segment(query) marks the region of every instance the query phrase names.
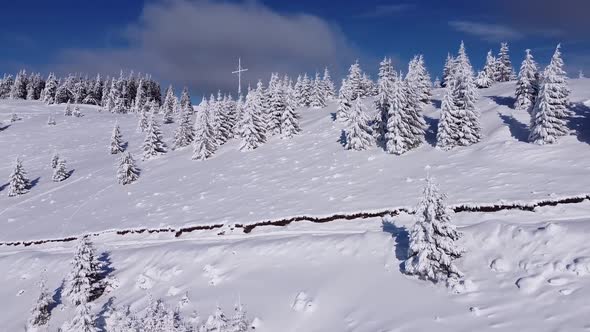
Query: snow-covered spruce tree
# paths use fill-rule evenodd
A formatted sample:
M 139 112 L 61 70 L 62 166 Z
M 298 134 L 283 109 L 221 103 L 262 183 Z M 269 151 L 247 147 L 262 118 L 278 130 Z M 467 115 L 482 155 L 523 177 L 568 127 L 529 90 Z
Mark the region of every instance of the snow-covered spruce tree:
M 87 301 L 82 299 L 81 302 L 76 305 L 75 315 L 71 322 L 66 322 L 61 329 L 62 332 L 97 332 L 99 331 L 95 324 L 95 318 L 91 311 L 90 305 Z
M 446 93 L 442 103 L 441 114 L 438 126 L 437 141 L 437 146 L 445 150 L 449 150 L 457 146 L 467 146 L 479 142 L 481 138 L 481 127 L 479 119 L 479 113 L 475 108 L 475 103 L 477 99 L 477 93 L 471 65 L 462 42 L 455 63 L 452 74 L 449 80 Z
M 404 272 L 411 275 L 415 275 L 422 279 L 438 282 L 445 282 L 448 287 L 454 287 L 461 283 L 463 276 L 453 262 L 462 255 L 462 251 L 457 243 L 461 235 L 451 222 L 450 213 L 445 203 L 445 195 L 440 193 L 438 187 L 431 179 L 427 177 L 427 181 L 422 198 L 416 209 L 415 218 L 415 223 L 410 232 L 409 239 L 408 257 L 403 263 Z
M 346 142 L 345 143 L 345 148 L 351 150 L 356 150 L 358 151 L 368 149 L 373 143 L 372 130 L 368 123 L 368 117 L 365 111 L 364 106 L 360 98 L 357 98 L 348 114 L 348 123 L 344 133 Z
M 79 306 L 95 300 L 104 292 L 105 285 L 102 274 L 102 264 L 97 258 L 95 249 L 88 236 L 84 236 L 80 240 L 77 247 L 75 255 L 71 263 L 72 268 L 66 278 L 64 285 L 63 296 L 67 297 L 73 306 Z
M 297 108 L 296 104 L 293 91 L 288 85 L 284 92 L 284 103 L 285 107 L 281 115 L 280 128 L 281 138 L 286 139 L 290 138 L 297 134 L 301 131 L 299 124 L 299 115 L 296 109 Z
M 301 75 L 299 75 L 294 86 L 294 93 L 295 99 L 297 103 L 297 106 L 303 106 L 303 79 Z
M 388 153 L 401 155 L 412 148 L 413 144 L 413 134 L 407 120 L 410 118 L 405 114 L 408 103 L 406 99 L 406 94 L 403 89 L 402 83 L 399 79 L 395 79 L 388 88 L 389 100 L 384 106 L 388 108 L 388 113 L 386 117 L 385 130 L 383 137 L 385 148 Z
M 48 117 L 47 125 L 52 126 L 56 125 L 56 121 L 54 116 L 51 113 Z
M 82 117 L 82 112 L 81 114 L 80 107 L 77 105 L 76 104 L 72 113 L 73 116 L 76 117 Z
M 146 103 L 142 108 L 139 115 L 137 131 L 141 132 L 145 132 L 147 129 L 149 125 L 149 121 L 151 114 L 151 109 L 150 104 L 152 103 Z
M 233 101 L 230 101 L 229 97 L 218 95 L 218 104 L 219 104 L 217 117 L 218 123 L 218 128 L 217 137 L 218 145 L 224 144 L 233 137 L 233 127 L 235 126 L 234 111 Z
M 69 176 L 68 172 L 66 168 L 66 160 L 64 159 L 59 159 L 59 160 L 56 167 L 55 168 L 52 176 L 52 180 L 55 182 L 60 182 L 68 178 Z
M 152 114 L 151 119 L 150 117 L 149 125 L 146 131 L 146 136 L 143 143 L 142 147 L 143 151 L 143 159 L 147 160 L 159 155 L 163 154 L 167 152 L 167 148 L 165 143 L 164 143 L 161 131 L 155 115 Z M 188 112 L 188 110 L 186 109 L 183 111 Z
M 451 55 L 450 52 L 447 56 L 445 64 L 443 69 L 443 73 L 441 85 L 442 87 L 446 87 L 451 77 L 452 72 L 455 60 Z
M 166 94 L 163 105 L 162 104 L 163 122 L 166 124 L 173 123 L 174 121 L 175 107 L 175 98 L 171 84 L 166 91 Z
M 234 308 L 234 314 L 229 321 L 227 332 L 247 332 L 249 329 L 250 323 L 246 315 L 246 312 L 240 303 Z
M 57 154 L 56 150 L 52 156 L 51 161 L 51 168 L 55 169 L 56 168 L 60 158 L 58 152 Z
M 217 306 L 215 313 L 208 318 L 205 327 L 205 331 L 210 332 L 226 332 L 228 327 L 228 320 L 220 306 Z
M 362 85 L 362 92 L 360 96 L 373 96 L 377 94 L 377 90 L 375 84 L 371 79 L 366 73 L 363 73 L 361 87 Z
M 326 107 L 326 100 L 327 98 L 326 93 L 326 89 L 323 84 L 323 81 L 320 76 L 319 72 L 316 72 L 316 75 L 313 84 L 311 100 L 311 106 L 317 108 L 321 108 Z
M 516 101 L 514 105 L 515 109 L 530 111 L 534 105 L 539 88 L 539 83 L 538 81 L 539 75 L 536 63 L 529 49 L 527 49 L 525 58 L 522 63 L 518 77 L 516 92 Z
M 558 137 L 568 135 L 567 119 L 572 115 L 569 108 L 569 89 L 567 85 L 567 77 L 563 68 L 564 64 L 561 58 L 560 45 L 558 45 L 549 65 L 545 68 L 541 85 L 531 116 L 529 141 L 538 145 L 551 144 L 557 142 Z
M 189 93 L 188 88 L 184 87 L 181 95 L 180 102 L 181 110 L 186 111 L 192 115 L 194 114 L 194 110 Z
M 189 145 L 193 142 L 195 135 L 195 130 L 193 126 L 192 119 L 192 115 L 189 111 L 181 110 L 180 113 L 180 121 L 177 128 L 174 133 L 173 149 L 177 149 L 185 147 Z
M 330 75 L 328 68 L 326 67 L 324 70 L 323 78 L 322 78 L 325 95 L 327 100 L 334 100 L 336 97 L 336 91 L 334 83 Z
M 50 308 L 53 303 L 52 297 L 48 290 L 46 286 L 46 281 L 44 276 L 39 283 L 40 293 L 31 311 L 29 319 L 27 325 L 26 331 L 35 331 L 39 327 L 47 325 L 50 319 L 51 315 Z
M 18 157 L 15 162 L 15 166 L 13 171 L 10 175 L 9 180 L 8 197 L 18 196 L 27 193 L 29 189 L 30 183 L 27 177 L 26 178 L 26 173 L 21 161 Z
M 10 97 L 10 92 L 12 87 L 14 83 L 14 79 L 13 79 L 12 75 L 10 75 L 4 74 L 3 78 L 1 79 L 0 80 L 0 99 L 5 99 Z
M 26 99 L 27 91 L 27 75 L 25 70 L 20 70 L 22 71 L 18 72 L 15 79 L 11 89 L 10 96 L 11 99 Z
M 253 150 L 266 142 L 266 136 L 265 125 L 260 114 L 261 106 L 260 95 L 255 89 L 247 94 L 239 125 L 239 134 L 241 141 L 240 150 L 244 151 Z
M 338 99 L 338 106 L 336 114 L 336 120 L 343 122 L 348 121 L 349 117 L 348 113 L 349 113 L 353 103 L 352 93 L 347 80 L 343 79 L 339 92 Z
M 486 56 L 486 62 L 483 69 L 486 73 L 487 77 L 492 81 L 492 85 L 495 80 L 495 79 L 497 64 L 496 65 L 497 60 L 493 55 L 492 50 L 489 50 Z
M 301 87 L 301 94 L 300 99 L 299 101 L 301 106 L 309 107 L 311 105 L 313 90 L 313 84 L 312 80 L 308 77 L 307 73 L 305 73 L 302 80 Z
M 431 89 L 432 83 L 430 79 L 430 76 L 427 71 L 425 65 L 424 60 L 422 55 L 416 55 L 410 62 L 408 66 L 408 72 L 406 76 L 406 81 L 413 87 L 414 91 L 417 95 L 419 101 L 425 105 L 430 104 L 431 94 Z
M 411 134 L 409 138 L 410 148 L 415 148 L 420 146 L 425 141 L 425 131 L 427 127 L 426 123 L 422 115 L 422 111 L 425 105 L 424 101 L 420 99 L 424 97 L 423 91 L 419 92 L 422 88 L 414 86 L 414 82 L 405 80 L 402 85 L 403 90 L 405 94 L 405 99 L 406 105 L 404 106 L 405 112 L 403 113 L 405 117 L 405 122 L 408 124 Z
M 479 70 L 477 77 L 475 81 L 476 86 L 481 89 L 483 88 L 487 88 L 491 87 L 493 83 L 493 79 L 492 78 L 488 76 L 488 72 L 485 70 L 481 70 L 480 72 Z
M 277 135 L 281 133 L 281 119 L 282 115 L 286 108 L 285 101 L 285 92 L 283 87 L 280 81 L 278 81 L 278 77 L 275 77 L 275 79 L 271 79 L 268 90 L 269 104 L 270 107 L 267 122 L 267 133 L 270 135 Z
M 496 65 L 495 80 L 499 82 L 505 82 L 510 81 L 513 74 L 513 70 L 511 61 L 508 53 L 509 51 L 508 43 L 503 42 L 505 43 L 501 43 L 501 48 L 497 58 Z
M 118 123 L 116 121 L 112 132 L 110 146 L 110 153 L 112 154 L 116 154 L 124 152 L 123 144 L 124 146 L 124 144 Z
M 204 160 L 210 158 L 216 150 L 217 146 L 217 138 L 216 140 L 214 129 L 212 125 L 211 110 L 207 103 L 207 106 L 198 113 L 195 124 L 195 136 L 193 144 L 193 151 L 192 160 Z
M 126 306 L 124 307 L 119 307 L 112 312 L 107 322 L 107 332 L 141 332 L 138 320 L 135 314 L 131 310 L 130 306 Z
M 72 116 L 73 114 L 69 100 L 68 99 L 68 103 L 67 101 L 66 107 L 64 111 L 64 115 L 67 116 Z
M 136 163 L 130 152 L 126 152 L 122 154 L 122 155 L 117 168 L 117 178 L 119 183 L 123 185 L 131 184 L 136 181 L 139 177 L 140 173 L 140 169 L 136 165 Z
M 35 100 L 35 92 L 34 88 L 30 83 L 27 88 L 27 91 L 26 100 Z
M 387 132 L 387 125 L 390 106 L 392 97 L 391 95 L 394 82 L 397 79 L 397 75 L 393 68 L 391 59 L 385 57 L 381 62 L 379 67 L 378 80 L 377 84 L 378 88 L 378 96 L 376 102 L 378 113 L 377 125 L 375 129 L 377 130 L 378 138 L 383 142 L 385 142 L 385 136 Z
M 18 121 L 21 120 L 21 119 L 16 112 L 13 112 L 11 115 L 10 122 L 12 122 L 13 123 Z
M 53 73 L 50 73 L 47 78 L 46 81 L 44 89 L 42 101 L 46 103 L 47 104 L 51 104 L 55 103 L 55 98 L 58 86 L 58 81 Z
M 436 88 L 441 88 L 442 86 L 442 84 L 440 79 L 437 75 L 433 83 L 433 88 L 438 89 Z
M 147 94 L 143 79 L 140 79 L 137 86 L 136 91 L 135 99 L 134 100 L 132 112 L 137 113 L 141 113 L 144 108 L 144 107 L 148 101 L 147 98 Z

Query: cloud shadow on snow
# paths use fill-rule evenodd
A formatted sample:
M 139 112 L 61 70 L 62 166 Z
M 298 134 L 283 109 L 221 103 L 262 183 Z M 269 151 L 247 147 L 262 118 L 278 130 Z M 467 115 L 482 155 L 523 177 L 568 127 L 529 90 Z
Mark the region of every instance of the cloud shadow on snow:
M 391 234 L 395 241 L 396 246 L 395 251 L 396 258 L 400 261 L 399 267 L 401 272 L 404 273 L 403 265 L 403 261 L 407 260 L 407 254 L 409 246 L 409 234 L 408 230 L 404 227 L 398 227 L 392 222 L 384 218 L 382 224 L 382 228 L 384 232 Z
M 530 132 L 528 126 L 519 121 L 511 116 L 498 113 L 501 119 L 509 128 L 512 137 L 516 139 L 521 142 L 528 142 L 529 132 Z
M 590 108 L 582 103 L 573 103 L 569 109 L 574 113 L 569 122 L 570 129 L 574 130 L 579 141 L 585 143 L 590 144 Z

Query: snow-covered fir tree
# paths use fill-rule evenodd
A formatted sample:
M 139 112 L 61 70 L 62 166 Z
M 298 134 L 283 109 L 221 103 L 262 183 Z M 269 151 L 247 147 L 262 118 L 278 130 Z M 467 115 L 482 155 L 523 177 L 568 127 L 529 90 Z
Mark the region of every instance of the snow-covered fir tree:
M 5 99 L 10 97 L 10 93 L 13 85 L 14 85 L 14 79 L 12 75 L 10 75 L 4 74 L 3 78 L 0 81 L 0 99 Z
M 486 61 L 483 69 L 486 73 L 486 75 L 492 82 L 489 87 L 492 85 L 495 80 L 495 79 L 497 64 L 496 65 L 497 60 L 494 56 L 492 50 L 489 50 L 486 56 Z M 486 87 L 481 87 L 484 88 Z
M 479 70 L 477 77 L 475 81 L 476 86 L 481 89 L 484 88 L 488 88 L 492 86 L 493 82 L 493 78 L 489 77 L 487 71 L 485 70 L 481 70 L 480 72 Z
M 348 81 L 343 78 L 342 82 L 338 97 L 338 107 L 336 113 L 336 120 L 344 122 L 349 119 L 349 113 L 353 103 L 352 92 L 348 85 Z
M 192 115 L 190 111 L 180 110 L 180 120 L 177 128 L 174 133 L 173 149 L 177 149 L 182 148 L 188 146 L 193 142 L 195 135 L 195 129 L 192 122 Z
M 122 137 L 122 136 L 118 122 L 115 122 L 115 124 L 112 132 L 110 144 L 110 152 L 111 154 L 115 154 L 122 153 L 124 150 L 124 146 L 123 148 L 124 143 Z
M 561 56 L 560 45 L 558 45 L 549 65 L 545 68 L 539 92 L 531 115 L 531 119 L 529 141 L 540 145 L 557 143 L 558 137 L 568 135 L 567 119 L 572 115 L 569 109 L 569 89 L 567 83 L 567 77 L 565 71 L 563 70 L 564 64 Z
M 13 123 L 18 121 L 21 120 L 21 119 L 16 112 L 13 112 L 11 115 L 10 122 Z
M 412 87 L 417 95 L 419 101 L 425 105 L 430 103 L 432 83 L 430 79 L 430 76 L 425 66 L 424 60 L 422 55 L 416 55 L 410 62 L 408 66 L 408 72 L 406 76 L 406 80 Z
M 72 113 L 73 116 L 78 117 L 82 117 L 82 112 L 81 114 L 80 107 L 77 105 L 76 104 Z
M 303 101 L 303 76 L 299 75 L 294 86 L 294 94 L 296 102 L 297 102 L 297 106 L 303 106 L 302 99 Z
M 144 107 L 148 101 L 147 98 L 147 94 L 146 87 L 145 87 L 143 79 L 140 79 L 137 86 L 135 98 L 133 104 L 132 112 L 137 113 L 141 113 L 144 108 Z
M 281 127 L 282 115 L 285 111 L 286 107 L 285 98 L 285 90 L 282 84 L 278 79 L 278 75 L 273 73 L 274 77 L 269 84 L 268 92 L 269 102 L 270 107 L 267 122 L 267 133 L 270 135 L 277 135 L 281 133 Z
M 525 58 L 521 65 L 518 77 L 516 92 L 516 101 L 514 105 L 515 109 L 530 111 L 534 105 L 539 88 L 539 75 L 536 63 L 529 49 L 527 48 Z
M 513 70 L 511 61 L 509 55 L 509 50 L 508 43 L 503 42 L 505 43 L 501 43 L 501 46 L 496 62 L 495 80 L 499 82 L 505 82 L 510 81 L 513 74 Z
M 90 305 L 87 301 L 83 300 L 75 306 L 75 315 L 71 322 L 65 322 L 60 331 L 65 332 L 97 332 L 99 331 L 95 324 L 95 316 L 92 314 Z
M 134 182 L 138 179 L 140 174 L 140 170 L 137 166 L 135 161 L 130 152 L 124 152 L 122 155 L 117 168 L 117 178 L 119 183 L 123 185 L 130 184 Z
M 55 168 L 52 176 L 52 180 L 55 182 L 60 182 L 68 178 L 69 174 L 66 168 L 66 160 L 64 159 L 59 159 L 59 160 Z
M 205 332 L 226 332 L 228 327 L 228 320 L 220 306 L 217 306 L 215 313 L 208 318 L 205 327 Z
M 13 99 L 26 99 L 27 91 L 27 75 L 25 70 L 22 70 L 18 72 L 16 76 L 10 92 L 10 98 Z
M 163 154 L 167 152 L 167 148 L 164 142 L 162 134 L 158 123 L 155 115 L 152 113 L 149 123 L 148 127 L 146 131 L 146 135 L 142 146 L 143 154 L 143 159 L 147 160 L 159 155 Z M 188 108 L 183 111 L 188 112 Z
M 373 143 L 372 129 L 369 125 L 368 115 L 366 114 L 364 106 L 360 98 L 357 98 L 353 103 L 352 107 L 348 113 L 348 119 L 347 126 L 344 132 L 345 140 L 345 148 L 351 150 L 356 150 L 358 151 L 368 149 Z
M 479 112 L 475 109 L 475 105 L 477 98 L 477 90 L 475 84 L 471 65 L 462 42 L 453 68 L 452 75 L 449 80 L 442 103 L 441 114 L 438 126 L 437 141 L 437 146 L 445 150 L 451 149 L 457 146 L 467 146 L 479 142 L 481 138 L 481 127 L 479 119 Z
M 209 158 L 213 155 L 217 148 L 217 141 L 212 123 L 211 109 L 208 103 L 203 110 L 198 112 L 195 124 L 195 135 L 193 145 L 193 151 L 192 160 L 204 160 Z
M 299 124 L 299 115 L 297 112 L 297 104 L 295 100 L 294 93 L 293 89 L 290 87 L 291 83 L 288 83 L 285 89 L 284 94 L 284 105 L 285 107 L 281 115 L 280 124 L 280 128 L 281 138 L 286 139 L 290 138 L 297 134 L 301 131 Z
M 385 144 L 385 148 L 388 153 L 395 154 L 402 154 L 409 150 L 413 146 L 411 129 L 407 121 L 408 117 L 404 114 L 406 111 L 406 105 L 408 105 L 402 84 L 399 79 L 394 79 L 388 88 L 388 100 L 386 104 L 382 106 L 387 108 L 388 112 L 384 119 L 385 121 L 383 139 Z
M 42 101 L 46 103 L 47 104 L 51 104 L 55 103 L 55 98 L 58 86 L 58 81 L 53 73 L 50 73 L 47 78 L 46 81 L 45 86 L 43 90 L 43 96 Z
M 244 151 L 253 150 L 266 142 L 266 135 L 265 124 L 261 115 L 261 96 L 260 92 L 256 90 L 253 90 L 248 93 L 243 109 L 239 125 L 239 134 L 241 141 L 240 150 Z
M 377 94 L 377 89 L 375 84 L 371 79 L 366 73 L 363 73 L 362 78 L 362 85 L 361 83 L 362 88 L 362 92 L 361 96 L 373 96 Z
M 56 168 L 60 158 L 58 153 L 57 152 L 53 152 L 55 153 L 52 156 L 51 162 L 51 166 L 54 170 Z
M 433 88 L 440 88 L 442 87 L 442 83 L 439 77 L 437 76 L 436 76 L 434 81 L 433 82 Z
M 73 259 L 71 263 L 71 269 L 65 280 L 64 286 L 63 295 L 68 298 L 70 304 L 79 307 L 98 298 L 104 291 L 105 285 L 102 273 L 102 265 L 97 256 L 95 248 L 90 240 L 89 236 L 85 236 L 80 239 Z
M 415 218 L 415 223 L 410 232 L 409 238 L 408 257 L 403 263 L 405 273 L 418 276 L 419 278 L 436 282 L 444 282 L 450 287 L 454 287 L 461 282 L 463 275 L 455 265 L 453 261 L 462 255 L 462 251 L 457 242 L 460 238 L 460 234 L 451 222 L 450 213 L 445 202 L 445 195 L 440 193 L 438 186 L 428 177 L 421 200 L 416 209 Z
M 444 66 L 443 71 L 443 73 L 441 85 L 442 87 L 446 87 L 450 79 L 452 72 L 455 60 L 451 55 L 450 52 L 447 56 Z
M 228 325 L 227 332 L 248 332 L 250 324 L 247 317 L 246 312 L 240 303 L 234 308 L 234 315 L 230 319 Z
M 331 76 L 327 67 L 325 67 L 324 71 L 323 78 L 322 78 L 325 95 L 327 100 L 332 100 L 336 98 L 336 91 L 334 83 L 332 80 Z
M 137 130 L 140 132 L 145 132 L 149 126 L 149 120 L 151 115 L 152 117 L 151 110 L 151 103 L 146 103 L 144 105 L 140 111 Z
M 312 80 L 308 77 L 307 73 L 305 73 L 302 79 L 301 88 L 301 93 L 299 103 L 302 106 L 309 107 L 311 104 L 312 100 L 313 88 L 313 84 Z
M 187 87 L 184 87 L 181 95 L 180 102 L 181 110 L 189 112 L 192 116 L 194 113 L 194 111 L 188 89 Z
M 385 136 L 387 132 L 387 125 L 390 107 L 392 99 L 392 94 L 393 85 L 397 79 L 397 75 L 393 68 L 391 59 L 385 57 L 381 62 L 379 68 L 377 87 L 378 87 L 378 95 L 376 103 L 378 114 L 377 124 L 376 128 L 378 136 L 381 142 L 385 142 Z M 349 106 L 345 104 L 344 107 Z
M 174 121 L 175 107 L 175 101 L 176 97 L 174 95 L 173 90 L 171 84 L 166 91 L 166 94 L 163 105 L 162 104 L 163 122 L 166 124 L 173 123 Z
M 56 125 L 56 121 L 54 116 L 51 113 L 48 117 L 47 125 L 52 126 Z
M 68 101 L 65 108 L 64 113 L 65 116 L 72 116 L 73 114 L 69 100 Z
M 107 321 L 107 332 L 140 332 L 140 323 L 137 318 L 134 312 L 132 312 L 130 306 L 126 306 L 117 308 L 112 312 Z
M 50 308 L 53 304 L 52 296 L 49 292 L 46 286 L 46 280 L 44 275 L 39 284 L 40 293 L 30 313 L 30 316 L 27 325 L 26 331 L 36 331 L 38 327 L 47 325 L 50 319 L 51 315 Z
M 11 174 L 10 173 L 9 181 L 8 196 L 11 197 L 22 195 L 27 193 L 29 189 L 30 183 L 27 177 L 21 160 L 18 157 L 15 162 L 15 166 Z
M 218 120 L 217 129 L 217 134 L 216 138 L 219 145 L 225 144 L 229 139 L 233 138 L 233 127 L 235 126 L 233 101 L 231 101 L 229 97 L 219 94 L 217 104 L 218 102 L 217 122 Z
M 364 96 L 365 91 L 364 86 L 363 75 L 358 59 L 356 62 L 350 66 L 348 75 L 346 79 L 346 85 L 350 95 L 351 101 L 353 101 L 358 98 Z
M 27 91 L 26 100 L 34 100 L 35 98 L 35 91 L 33 86 L 29 84 L 27 88 Z
M 319 72 L 316 72 L 315 78 L 313 82 L 311 101 L 310 106 L 317 108 L 321 108 L 326 107 L 326 98 L 327 100 L 326 91 L 322 78 L 320 76 Z

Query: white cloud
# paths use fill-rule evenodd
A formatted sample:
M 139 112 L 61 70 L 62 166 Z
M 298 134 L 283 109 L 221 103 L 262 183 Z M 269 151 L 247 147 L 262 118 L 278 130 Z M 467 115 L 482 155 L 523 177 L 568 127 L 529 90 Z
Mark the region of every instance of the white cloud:
M 246 82 L 254 83 L 259 79 L 268 80 L 272 71 L 293 74 L 304 71 L 323 70 L 323 66 L 340 67 L 353 61 L 356 52 L 339 28 L 316 16 L 304 14 L 282 14 L 256 3 L 219 3 L 207 1 L 190 2 L 185 0 L 174 0 L 147 3 L 138 21 L 128 26 L 123 33 L 127 47 L 103 49 L 72 49 L 62 52 L 60 66 L 63 71 L 74 71 L 116 73 L 122 68 L 151 73 L 155 77 L 162 80 L 190 86 L 195 92 L 210 93 L 218 89 L 234 92 L 237 87 L 236 79 L 231 73 L 237 65 L 237 58 L 241 55 L 243 63 L 249 70 L 245 76 Z
M 449 24 L 452 28 L 458 31 L 476 36 L 484 40 L 496 42 L 501 41 L 507 41 L 520 39 L 525 37 L 524 33 L 504 25 L 483 23 L 468 21 L 450 21 Z

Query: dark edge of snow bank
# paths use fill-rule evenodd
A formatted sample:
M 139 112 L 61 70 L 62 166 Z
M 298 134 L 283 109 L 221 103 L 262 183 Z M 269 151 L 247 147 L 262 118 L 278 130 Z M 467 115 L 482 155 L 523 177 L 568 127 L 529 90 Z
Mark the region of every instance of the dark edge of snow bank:
M 391 210 L 386 210 L 370 212 L 344 213 L 321 217 L 305 216 L 299 216 L 274 220 L 269 220 L 246 224 L 235 224 L 234 227 L 242 229 L 244 233 L 251 233 L 256 227 L 271 226 L 286 226 L 294 222 L 298 222 L 305 221 L 315 223 L 325 223 L 340 220 L 344 220 L 365 219 L 390 215 L 394 216 L 403 213 L 413 214 L 415 212 L 407 208 L 399 208 Z M 581 203 L 586 200 L 590 200 L 590 195 L 580 195 L 572 197 L 558 198 L 551 200 L 543 200 L 527 203 L 505 203 L 483 204 L 477 205 L 473 204 L 451 205 L 450 207 L 455 213 L 476 212 L 492 213 L 507 210 L 519 210 L 533 212 L 537 207 L 552 206 Z M 211 230 L 223 228 L 225 224 L 215 224 L 211 225 L 202 225 L 182 227 L 177 229 L 171 228 L 160 228 L 152 229 L 146 228 L 108 231 L 90 234 L 90 235 L 95 236 L 112 233 L 123 236 L 128 234 L 157 233 L 174 233 L 175 237 L 179 237 L 186 233 L 203 230 Z M 55 239 L 27 241 L 0 242 L 0 246 L 24 246 L 39 245 L 47 243 L 69 242 L 74 241 L 84 235 Z M 221 231 L 219 235 L 224 234 Z

